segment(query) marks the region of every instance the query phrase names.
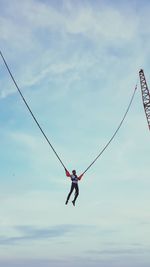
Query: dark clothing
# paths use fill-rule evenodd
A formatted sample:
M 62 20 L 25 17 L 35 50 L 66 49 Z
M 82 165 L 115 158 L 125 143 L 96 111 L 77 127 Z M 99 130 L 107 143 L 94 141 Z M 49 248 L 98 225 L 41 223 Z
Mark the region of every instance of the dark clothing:
M 69 194 L 68 193 L 67 199 L 65 203 L 67 205 L 68 202 L 72 193 L 74 190 L 75 188 L 75 193 L 74 198 L 72 202 L 75 207 L 75 202 L 79 194 L 78 179 L 79 181 L 82 177 L 83 175 L 82 173 L 79 177 L 76 175 L 76 171 L 74 170 L 73 170 L 71 175 L 67 169 L 65 169 L 66 175 L 68 177 L 70 177 L 72 182 Z
M 75 194 L 73 202 L 75 203 L 76 200 L 79 194 L 79 190 L 78 183 L 76 183 L 72 182 L 71 186 L 70 191 L 67 198 L 66 203 L 67 204 L 72 193 L 75 188 Z

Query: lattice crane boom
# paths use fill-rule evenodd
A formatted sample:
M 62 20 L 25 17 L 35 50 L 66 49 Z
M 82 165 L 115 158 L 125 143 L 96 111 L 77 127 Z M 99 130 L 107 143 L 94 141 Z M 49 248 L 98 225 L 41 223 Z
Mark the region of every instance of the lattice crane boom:
M 150 94 L 147 84 L 144 73 L 145 72 L 141 69 L 139 72 L 140 80 L 141 88 L 142 96 L 143 104 L 147 120 L 149 129 L 150 131 Z

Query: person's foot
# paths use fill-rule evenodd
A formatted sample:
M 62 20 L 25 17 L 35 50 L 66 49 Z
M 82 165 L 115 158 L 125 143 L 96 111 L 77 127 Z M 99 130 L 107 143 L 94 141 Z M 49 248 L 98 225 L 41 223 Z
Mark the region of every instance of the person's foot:
M 75 201 L 72 201 L 72 202 L 75 207 Z
M 69 204 L 68 203 L 68 201 L 66 199 L 65 205 Z

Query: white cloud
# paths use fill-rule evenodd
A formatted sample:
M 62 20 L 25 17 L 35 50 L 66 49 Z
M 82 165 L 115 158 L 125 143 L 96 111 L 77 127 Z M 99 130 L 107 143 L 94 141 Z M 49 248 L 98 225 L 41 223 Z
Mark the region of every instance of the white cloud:
M 143 64 L 149 68 L 149 38 L 146 20 L 142 17 L 139 11 L 130 10 L 130 14 L 125 10 L 117 6 L 104 6 L 96 9 L 90 4 L 84 6 L 81 4 L 75 5 L 73 1 L 64 1 L 63 9 L 52 6 L 48 1 L 6 1 L 5 12 L 0 11 L 2 49 L 21 90 L 27 88 L 25 95 L 37 117 L 46 130 L 47 135 L 52 137 L 52 142 L 70 169 L 76 167 L 83 170 L 103 147 L 110 138 L 123 115 L 135 84 L 135 76 L 138 68 Z M 95 230 L 87 229 L 78 235 L 62 240 L 69 245 L 62 250 L 62 246 L 55 243 L 52 252 L 60 249 L 62 255 L 74 254 L 74 247 L 78 248 L 77 252 L 79 256 L 85 245 L 87 249 L 102 247 L 102 243 L 116 242 L 116 230 L 118 240 L 127 243 L 140 240 L 149 246 L 148 229 L 143 233 L 143 226 L 139 227 L 140 220 L 149 221 L 148 211 L 149 165 L 149 134 L 140 101 L 141 96 L 136 98 L 124 124 L 118 135 L 103 156 L 83 178 L 80 184 L 80 196 L 75 210 L 70 204 L 67 208 L 64 204 L 70 185 L 53 152 L 48 147 L 37 128 L 34 132 L 29 121 L 23 119 L 24 109 L 22 105 L 16 106 L 16 99 L 12 97 L 1 100 L 4 117 L 0 121 L 3 127 L 4 144 L 1 139 L 1 164 L 7 164 L 6 159 L 14 158 L 8 168 L 18 171 L 17 175 L 8 178 L 8 182 L 3 180 L 7 175 L 6 170 L 1 171 L 1 187 L 4 191 L 1 195 L 1 228 L 6 232 L 10 229 L 10 225 L 33 225 L 37 227 L 57 224 L 79 224 L 96 226 Z M 41 243 L 37 243 L 34 248 L 23 246 L 19 248 L 14 247 L 11 255 L 15 256 L 19 250 L 20 255 L 34 256 L 32 254 L 46 257 L 51 247 L 47 241 L 41 252 Z M 5 97 L 15 90 L 12 83 L 8 85 L 8 75 L 3 72 L 1 84 L 1 96 Z M 8 119 L 9 108 L 12 104 L 14 124 L 12 125 Z M 8 250 L 2 250 L 0 255 L 8 255 Z M 144 38 L 140 38 L 144 29 Z M 70 246 L 72 239 L 75 246 Z
M 78 34 L 80 33 L 88 37 L 99 45 L 104 42 L 104 43 L 112 41 L 118 45 L 118 42 L 127 41 L 131 41 L 137 37 L 139 24 L 138 17 L 133 13 L 129 15 L 127 20 L 127 14 L 115 8 L 111 8 L 107 7 L 97 10 L 93 10 L 89 5 L 76 9 L 72 6 L 69 14 L 66 14 L 51 7 L 43 3 L 35 1 L 28 1 L 21 3 L 17 1 L 14 1 L 15 4 L 10 7 L 9 10 L 10 19 L 1 17 L 1 25 L 3 34 L 2 35 L 4 39 L 9 39 L 18 40 L 18 44 L 20 43 L 26 48 L 33 44 L 32 43 L 31 40 L 35 39 L 36 34 L 37 30 L 43 29 L 49 31 L 46 33 L 53 31 L 60 33 L 67 33 Z M 16 20 L 14 19 L 13 12 L 19 12 Z M 18 26 L 18 21 L 21 22 Z
M 89 37 L 92 41 L 99 40 L 100 44 L 107 41 L 112 41 L 118 45 L 118 42 L 126 41 L 130 41 L 134 38 L 136 37 L 138 25 L 136 16 L 134 15 L 134 19 L 129 17 L 127 21 L 126 16 L 126 15 L 118 10 L 112 8 L 100 9 L 96 11 L 89 8 L 83 8 L 75 15 L 77 16 L 73 16 L 73 21 L 69 20 L 70 18 L 66 22 L 66 30 L 71 33 L 76 34 L 80 33 L 84 34 Z

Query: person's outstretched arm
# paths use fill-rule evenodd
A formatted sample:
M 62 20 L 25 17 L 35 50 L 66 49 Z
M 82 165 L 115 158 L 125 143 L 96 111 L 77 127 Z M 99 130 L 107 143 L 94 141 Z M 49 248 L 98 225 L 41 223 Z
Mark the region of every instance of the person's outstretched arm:
M 82 174 L 78 177 L 78 181 L 79 179 L 80 181 L 83 176 L 83 174 Z
M 71 176 L 68 170 L 66 169 L 65 168 L 66 175 L 67 177 L 71 177 Z

